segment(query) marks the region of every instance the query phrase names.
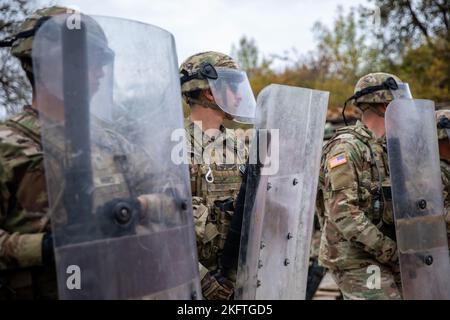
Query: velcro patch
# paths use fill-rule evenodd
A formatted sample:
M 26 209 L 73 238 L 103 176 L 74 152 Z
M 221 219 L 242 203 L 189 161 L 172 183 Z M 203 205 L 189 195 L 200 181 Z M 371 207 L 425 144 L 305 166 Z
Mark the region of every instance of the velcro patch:
M 329 160 L 328 163 L 329 169 L 332 169 L 339 166 L 347 163 L 347 159 L 345 155 L 343 154 L 336 156 Z

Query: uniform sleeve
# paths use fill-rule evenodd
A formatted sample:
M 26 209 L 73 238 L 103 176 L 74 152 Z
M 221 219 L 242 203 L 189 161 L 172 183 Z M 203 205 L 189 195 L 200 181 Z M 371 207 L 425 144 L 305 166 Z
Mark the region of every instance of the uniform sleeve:
M 446 219 L 447 235 L 449 246 L 450 248 L 450 178 L 448 170 L 446 169 L 444 165 L 441 165 L 443 192 L 444 206 L 444 210 L 446 215 Z
M 325 201 L 325 206 L 329 208 L 328 213 L 330 222 L 333 223 L 346 240 L 353 242 L 359 245 L 367 252 L 374 256 L 376 260 L 382 263 L 388 263 L 396 259 L 396 243 L 391 239 L 384 235 L 371 221 L 366 215 L 363 208 L 359 207 L 359 177 L 358 173 L 362 166 L 362 157 L 358 153 L 353 146 L 347 143 L 342 143 L 334 146 L 326 157 L 325 168 L 326 173 L 325 177 L 327 190 L 332 195 Z
M 28 234 L 15 232 L 11 233 L 5 230 L 4 226 L 11 202 L 11 192 L 8 187 L 13 179 L 13 170 L 8 168 L 2 158 L 0 158 L 0 198 L 1 202 L 0 209 L 0 270 L 5 270 L 19 267 L 23 268 L 40 265 L 42 264 L 42 240 L 44 233 L 38 233 Z

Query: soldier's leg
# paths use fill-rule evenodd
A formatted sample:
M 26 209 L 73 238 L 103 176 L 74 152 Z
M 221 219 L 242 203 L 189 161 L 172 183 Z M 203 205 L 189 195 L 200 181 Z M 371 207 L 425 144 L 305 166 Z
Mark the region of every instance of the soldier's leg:
M 342 293 L 345 300 L 398 300 L 402 299 L 400 286 L 398 276 L 393 273 L 390 269 L 378 265 L 379 269 L 375 272 L 367 267 L 356 269 L 341 271 L 333 271 L 332 273 L 333 277 Z

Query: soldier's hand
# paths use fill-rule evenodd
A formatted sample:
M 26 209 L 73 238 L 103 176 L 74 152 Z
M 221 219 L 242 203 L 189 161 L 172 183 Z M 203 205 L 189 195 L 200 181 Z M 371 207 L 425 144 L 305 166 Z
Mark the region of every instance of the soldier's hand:
M 224 277 L 219 273 L 215 274 L 207 273 L 201 282 L 203 297 L 207 300 L 230 300 L 230 299 L 234 292 L 234 286 L 232 282 Z
M 180 212 L 189 209 L 187 199 L 183 199 L 177 189 L 173 188 L 168 188 L 162 193 L 158 193 L 143 195 L 138 197 L 143 213 L 142 219 L 147 219 L 153 223 L 164 223 L 168 225 L 176 225 L 182 223 Z

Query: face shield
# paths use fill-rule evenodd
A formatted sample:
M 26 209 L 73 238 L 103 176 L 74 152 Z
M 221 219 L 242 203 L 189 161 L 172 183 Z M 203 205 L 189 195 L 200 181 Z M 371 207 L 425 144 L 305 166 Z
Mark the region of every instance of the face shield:
M 412 95 L 410 91 L 409 84 L 407 83 L 398 83 L 396 89 L 390 89 L 392 96 L 393 94 L 394 99 L 413 99 Z
M 33 41 L 33 47 L 32 54 L 35 78 L 36 82 L 41 88 L 45 88 L 48 94 L 53 96 L 60 100 L 63 100 L 63 76 L 64 62 L 62 56 L 70 54 L 71 48 L 73 54 L 83 54 L 85 57 L 86 65 L 82 67 L 88 73 L 87 77 L 89 94 L 91 99 L 100 91 L 101 84 L 106 75 L 112 72 L 115 56 L 114 51 L 108 46 L 108 42 L 105 34 L 95 20 L 88 16 L 82 16 L 81 25 L 80 29 L 73 31 L 66 27 L 66 22 L 69 15 L 59 15 L 46 20 L 36 32 L 36 36 L 40 41 Z M 63 46 L 65 46 L 69 52 L 63 53 Z M 78 31 L 78 35 L 74 34 Z
M 217 77 L 208 77 L 208 82 L 216 104 L 227 114 L 231 116 L 235 121 L 245 123 L 253 123 L 255 117 L 256 103 L 247 75 L 245 71 L 227 68 L 221 68 L 219 67 L 215 69 Z

